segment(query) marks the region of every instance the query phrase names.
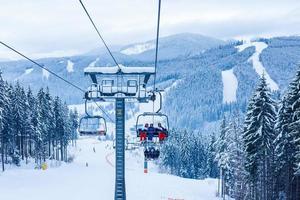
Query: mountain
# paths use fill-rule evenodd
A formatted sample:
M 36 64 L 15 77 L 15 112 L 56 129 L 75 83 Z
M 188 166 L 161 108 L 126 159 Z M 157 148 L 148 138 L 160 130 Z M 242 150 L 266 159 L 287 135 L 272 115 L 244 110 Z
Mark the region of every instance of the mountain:
M 186 56 L 192 53 L 200 53 L 206 50 L 217 46 L 224 45 L 226 42 L 215 38 L 204 36 L 198 34 L 186 33 L 181 33 L 183 34 L 178 34 L 160 38 L 159 41 L 159 59 L 161 60 L 172 59 L 181 56 Z M 155 53 L 155 48 L 156 40 L 151 40 L 146 42 L 133 44 L 134 45 L 129 45 L 121 48 L 121 53 L 132 57 L 138 60 L 146 61 L 150 61 L 154 59 Z
M 300 37 L 279 37 L 268 39 L 260 39 L 250 42 L 233 41 L 229 43 L 220 40 L 193 34 L 179 34 L 160 39 L 160 45 L 157 81 L 160 88 L 167 88 L 164 103 L 164 111 L 169 114 L 171 126 L 174 127 L 178 126 L 193 129 L 197 129 L 209 123 L 219 120 L 225 113 L 236 109 L 244 113 L 249 98 L 253 91 L 260 76 L 264 73 L 275 94 L 283 93 L 295 73 L 300 56 Z M 43 86 L 48 86 L 53 94 L 61 96 L 70 104 L 76 104 L 83 103 L 83 94 L 55 77 L 26 61 L 1 62 L 0 67 L 6 80 L 13 82 L 19 81 L 36 91 Z M 88 77 L 83 77 L 83 69 L 88 66 L 113 66 L 114 64 L 107 53 L 97 55 L 90 53 L 84 55 L 69 57 L 39 59 L 38 62 L 75 84 L 83 88 L 87 88 L 91 82 Z M 153 66 L 154 50 L 152 45 L 154 40 L 152 41 L 124 46 L 116 49 L 114 54 L 119 63 L 128 66 Z
M 75 90 L 44 70 L 42 70 L 31 63 L 24 60 L 19 61 L 5 62 L 0 62 L 0 67 L 6 80 L 13 82 L 19 81 L 26 85 L 30 86 L 35 92 L 42 86 L 48 86 L 55 94 L 63 97 L 69 104 L 81 103 L 83 95 L 82 92 Z M 79 85 L 83 88 L 87 88 L 91 81 L 83 75 L 84 68 L 88 66 L 113 66 L 114 63 L 109 54 L 102 48 L 100 49 L 95 49 L 85 54 L 77 56 L 67 57 L 50 58 L 38 59 L 37 62 L 41 63 L 52 71 L 62 76 L 73 83 Z M 172 59 L 172 57 L 179 57 L 191 51 L 199 52 L 209 48 L 218 46 L 225 43 L 224 41 L 194 34 L 180 34 L 162 38 L 160 42 L 161 50 L 159 55 L 164 55 L 164 59 Z M 127 55 L 121 52 L 123 51 L 136 45 L 136 43 L 125 47 L 113 46 L 113 53 L 119 63 L 130 66 L 153 66 L 154 54 L 150 57 L 152 50 L 144 52 L 138 55 Z M 179 46 L 185 45 L 184 51 L 179 51 Z M 170 52 L 170 57 L 167 56 L 168 52 Z

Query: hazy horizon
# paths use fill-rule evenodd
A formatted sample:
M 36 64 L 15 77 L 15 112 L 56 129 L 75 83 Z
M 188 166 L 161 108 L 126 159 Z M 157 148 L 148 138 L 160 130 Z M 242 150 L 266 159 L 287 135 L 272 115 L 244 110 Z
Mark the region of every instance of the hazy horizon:
M 200 0 L 162 0 L 161 37 L 181 33 L 195 33 L 224 40 L 233 39 L 295 35 L 300 35 L 300 1 L 292 0 L 283 1 L 277 0 L 267 0 L 263 2 L 257 0 L 249 1 L 228 0 L 225 5 L 222 0 L 213 0 L 208 2 Z M 23 2 L 15 0 L 7 1 L 0 0 L 1 4 L 0 11 L 0 21 L 1 27 L 0 40 L 35 58 L 58 56 L 69 56 L 83 53 L 103 46 L 78 1 L 70 0 L 63 1 L 55 0 L 36 1 L 30 0 Z M 113 6 L 110 0 L 93 1 L 85 0 L 83 2 L 86 6 L 109 46 L 130 44 L 150 40 L 155 38 L 157 10 L 157 1 L 135 0 L 115 0 Z M 0 47 L 0 59 L 15 59 L 19 57 L 3 47 Z

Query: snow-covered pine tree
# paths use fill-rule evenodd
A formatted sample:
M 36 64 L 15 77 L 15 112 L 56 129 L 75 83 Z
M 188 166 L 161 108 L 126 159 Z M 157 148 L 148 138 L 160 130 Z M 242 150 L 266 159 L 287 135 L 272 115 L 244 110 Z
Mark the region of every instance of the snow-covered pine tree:
M 25 140 L 26 136 L 25 135 L 25 130 L 24 128 L 26 121 L 25 117 L 24 119 L 25 114 L 26 104 L 26 100 L 25 93 L 23 89 L 18 82 L 17 83 L 14 89 L 12 103 L 13 101 L 12 107 L 13 105 L 12 113 L 13 111 L 13 130 L 16 135 L 16 145 L 17 147 L 16 152 L 16 156 L 15 158 L 16 164 L 19 164 L 18 157 L 24 160 L 25 156 L 25 149 L 24 144 L 25 146 Z
M 70 110 L 69 117 L 70 117 L 71 133 L 71 139 L 73 147 L 75 143 L 76 146 L 76 141 L 78 137 L 77 131 L 78 125 L 79 127 L 78 120 L 78 113 L 76 108 L 73 112 L 73 110 Z
M 46 138 L 47 136 L 47 144 L 48 148 L 47 149 L 48 156 L 51 160 L 54 156 L 54 147 L 53 149 L 55 136 L 54 123 L 54 119 L 53 105 L 53 100 L 50 94 L 49 89 L 47 86 L 44 99 L 45 103 L 44 107 L 48 112 L 45 113 L 45 120 L 47 132 Z
M 227 126 L 225 117 L 224 117 L 221 123 L 220 130 L 220 134 L 215 144 L 216 146 L 216 155 L 215 159 L 218 163 L 219 171 L 220 169 L 220 175 L 219 173 L 221 183 L 218 185 L 222 188 L 217 190 L 221 193 L 222 194 L 219 194 L 223 199 L 227 193 L 226 182 L 228 180 L 229 176 L 229 156 L 228 145 L 227 136 L 228 128 Z
M 250 180 L 254 187 L 254 191 L 251 191 L 251 199 L 272 199 L 272 190 L 273 182 L 272 178 L 273 174 L 272 172 L 273 166 L 274 148 L 273 141 L 275 138 L 275 133 L 274 129 L 276 114 L 276 105 L 275 101 L 271 98 L 271 94 L 268 88 L 265 77 L 263 75 L 252 99 L 252 101 L 248 109 L 247 114 L 245 125 L 246 125 L 244 132 L 244 137 L 247 161 L 246 166 L 250 176 Z
M 35 98 L 30 87 L 29 86 L 27 93 L 27 108 L 28 116 L 27 123 L 30 124 L 28 132 L 28 151 L 30 156 L 33 157 L 33 150 L 34 146 L 33 139 L 36 132 L 37 122 L 37 103 Z
M 208 174 L 208 177 L 215 178 L 217 178 L 219 174 L 218 168 L 218 164 L 215 159 L 216 153 L 215 143 L 216 141 L 215 133 L 214 132 L 211 136 L 210 141 L 208 148 L 207 157 L 207 168 L 206 170 Z
M 242 200 L 246 197 L 247 185 L 247 173 L 245 167 L 245 154 L 243 136 L 242 134 L 243 132 L 242 126 L 239 114 L 236 112 L 230 120 L 229 127 L 227 135 L 228 148 L 229 156 L 229 179 L 228 183 L 229 191 L 229 195 L 233 198 L 237 200 Z
M 299 199 L 300 197 L 300 68 L 296 73 L 296 75 L 294 79 L 289 86 L 288 92 L 287 95 L 287 109 L 289 114 L 291 114 L 291 122 L 290 122 L 288 127 L 288 131 L 291 137 L 293 137 L 295 148 L 295 152 L 293 153 L 294 157 L 294 181 L 290 184 L 292 184 L 292 198 L 294 198 Z
M 7 100 L 5 104 L 4 115 L 4 125 L 3 130 L 5 145 L 5 163 L 11 162 L 9 160 L 9 158 L 12 158 L 12 161 L 15 163 L 14 161 L 18 160 L 18 158 L 20 157 L 16 156 L 16 137 L 14 132 L 13 131 L 13 118 L 14 120 L 13 113 L 13 104 L 12 102 L 13 98 L 14 90 L 13 86 L 6 83 L 6 92 Z
M 0 74 L 0 139 L 1 157 L 1 161 L 2 171 L 6 170 L 5 169 L 4 162 L 5 144 L 6 139 L 5 138 L 4 128 L 5 114 L 5 108 L 7 100 L 6 89 L 6 83 L 3 81 L 1 71 Z
M 281 102 L 276 122 L 276 127 L 277 137 L 274 142 L 276 146 L 275 151 L 276 158 L 275 156 L 275 175 L 276 179 L 275 188 L 276 195 L 282 194 L 280 195 L 285 197 L 287 199 L 292 199 L 292 184 L 294 177 L 294 173 L 295 153 L 296 149 L 293 136 L 290 134 L 289 125 L 291 122 L 292 113 L 291 108 L 287 104 L 287 98 L 288 97 L 284 96 Z

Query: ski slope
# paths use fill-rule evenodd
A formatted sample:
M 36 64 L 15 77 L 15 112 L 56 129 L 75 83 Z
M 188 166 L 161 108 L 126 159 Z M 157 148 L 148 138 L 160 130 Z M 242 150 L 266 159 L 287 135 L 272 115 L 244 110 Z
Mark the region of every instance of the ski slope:
M 236 102 L 236 92 L 238 88 L 238 81 L 235 75 L 234 74 L 233 69 L 228 70 L 222 71 L 222 75 L 223 89 L 223 103 L 229 103 Z
M 254 68 L 258 75 L 261 76 L 264 74 L 265 77 L 268 85 L 271 90 L 273 91 L 277 91 L 279 88 L 277 84 L 269 75 L 263 65 L 260 61 L 260 55 L 263 50 L 269 46 L 266 43 L 262 42 L 254 42 L 253 45 L 255 46 L 256 50 L 256 51 L 249 59 L 249 61 L 252 61 L 253 65 Z
M 145 43 L 141 44 L 137 44 L 121 51 L 122 54 L 129 55 L 135 55 L 140 54 L 147 51 L 151 50 L 155 48 L 155 44 L 153 43 Z
M 114 166 L 114 155 L 111 142 L 101 142 L 94 138 L 82 138 L 78 140 L 77 148 L 74 150 L 75 158 L 73 162 L 69 164 L 64 164 L 59 167 L 50 168 L 44 171 L 27 168 L 15 169 L 8 170 L 4 173 L 0 173 L 0 187 L 1 199 L 6 200 L 18 200 L 22 199 L 39 200 L 63 200 L 67 199 L 76 200 L 106 200 L 113 199 L 114 195 L 114 175 L 115 171 Z M 150 163 L 148 175 L 143 173 L 143 160 L 140 154 L 142 152 L 137 150 L 134 152 L 126 152 L 126 185 L 127 199 L 132 200 L 158 200 L 167 199 L 202 200 L 212 200 L 217 199 L 215 196 L 217 186 L 217 182 L 213 179 L 199 180 L 186 179 L 166 174 L 159 174 L 154 164 Z M 96 152 L 92 151 L 94 146 Z M 88 162 L 88 167 L 85 166 Z
M 46 79 L 49 79 L 50 74 L 47 70 L 43 69 L 42 70 L 42 77 Z
M 69 73 L 74 72 L 74 64 L 70 59 L 69 61 L 68 59 L 66 68 Z
M 269 46 L 264 42 L 253 42 L 247 41 L 243 44 L 235 47 L 239 50 L 237 51 L 240 52 L 244 50 L 249 47 L 254 46 L 255 48 L 255 52 L 248 60 L 248 62 L 251 62 L 256 73 L 261 77 L 264 75 L 269 88 L 273 91 L 275 91 L 279 90 L 279 86 L 278 85 L 270 76 L 267 72 L 260 60 L 260 55 L 264 49 L 265 49 Z

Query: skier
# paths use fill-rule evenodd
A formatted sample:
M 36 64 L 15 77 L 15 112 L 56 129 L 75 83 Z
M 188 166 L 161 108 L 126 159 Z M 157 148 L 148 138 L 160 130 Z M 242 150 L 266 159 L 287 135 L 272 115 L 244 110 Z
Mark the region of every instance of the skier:
M 95 154 L 96 152 L 95 147 L 93 147 L 93 150 Z

